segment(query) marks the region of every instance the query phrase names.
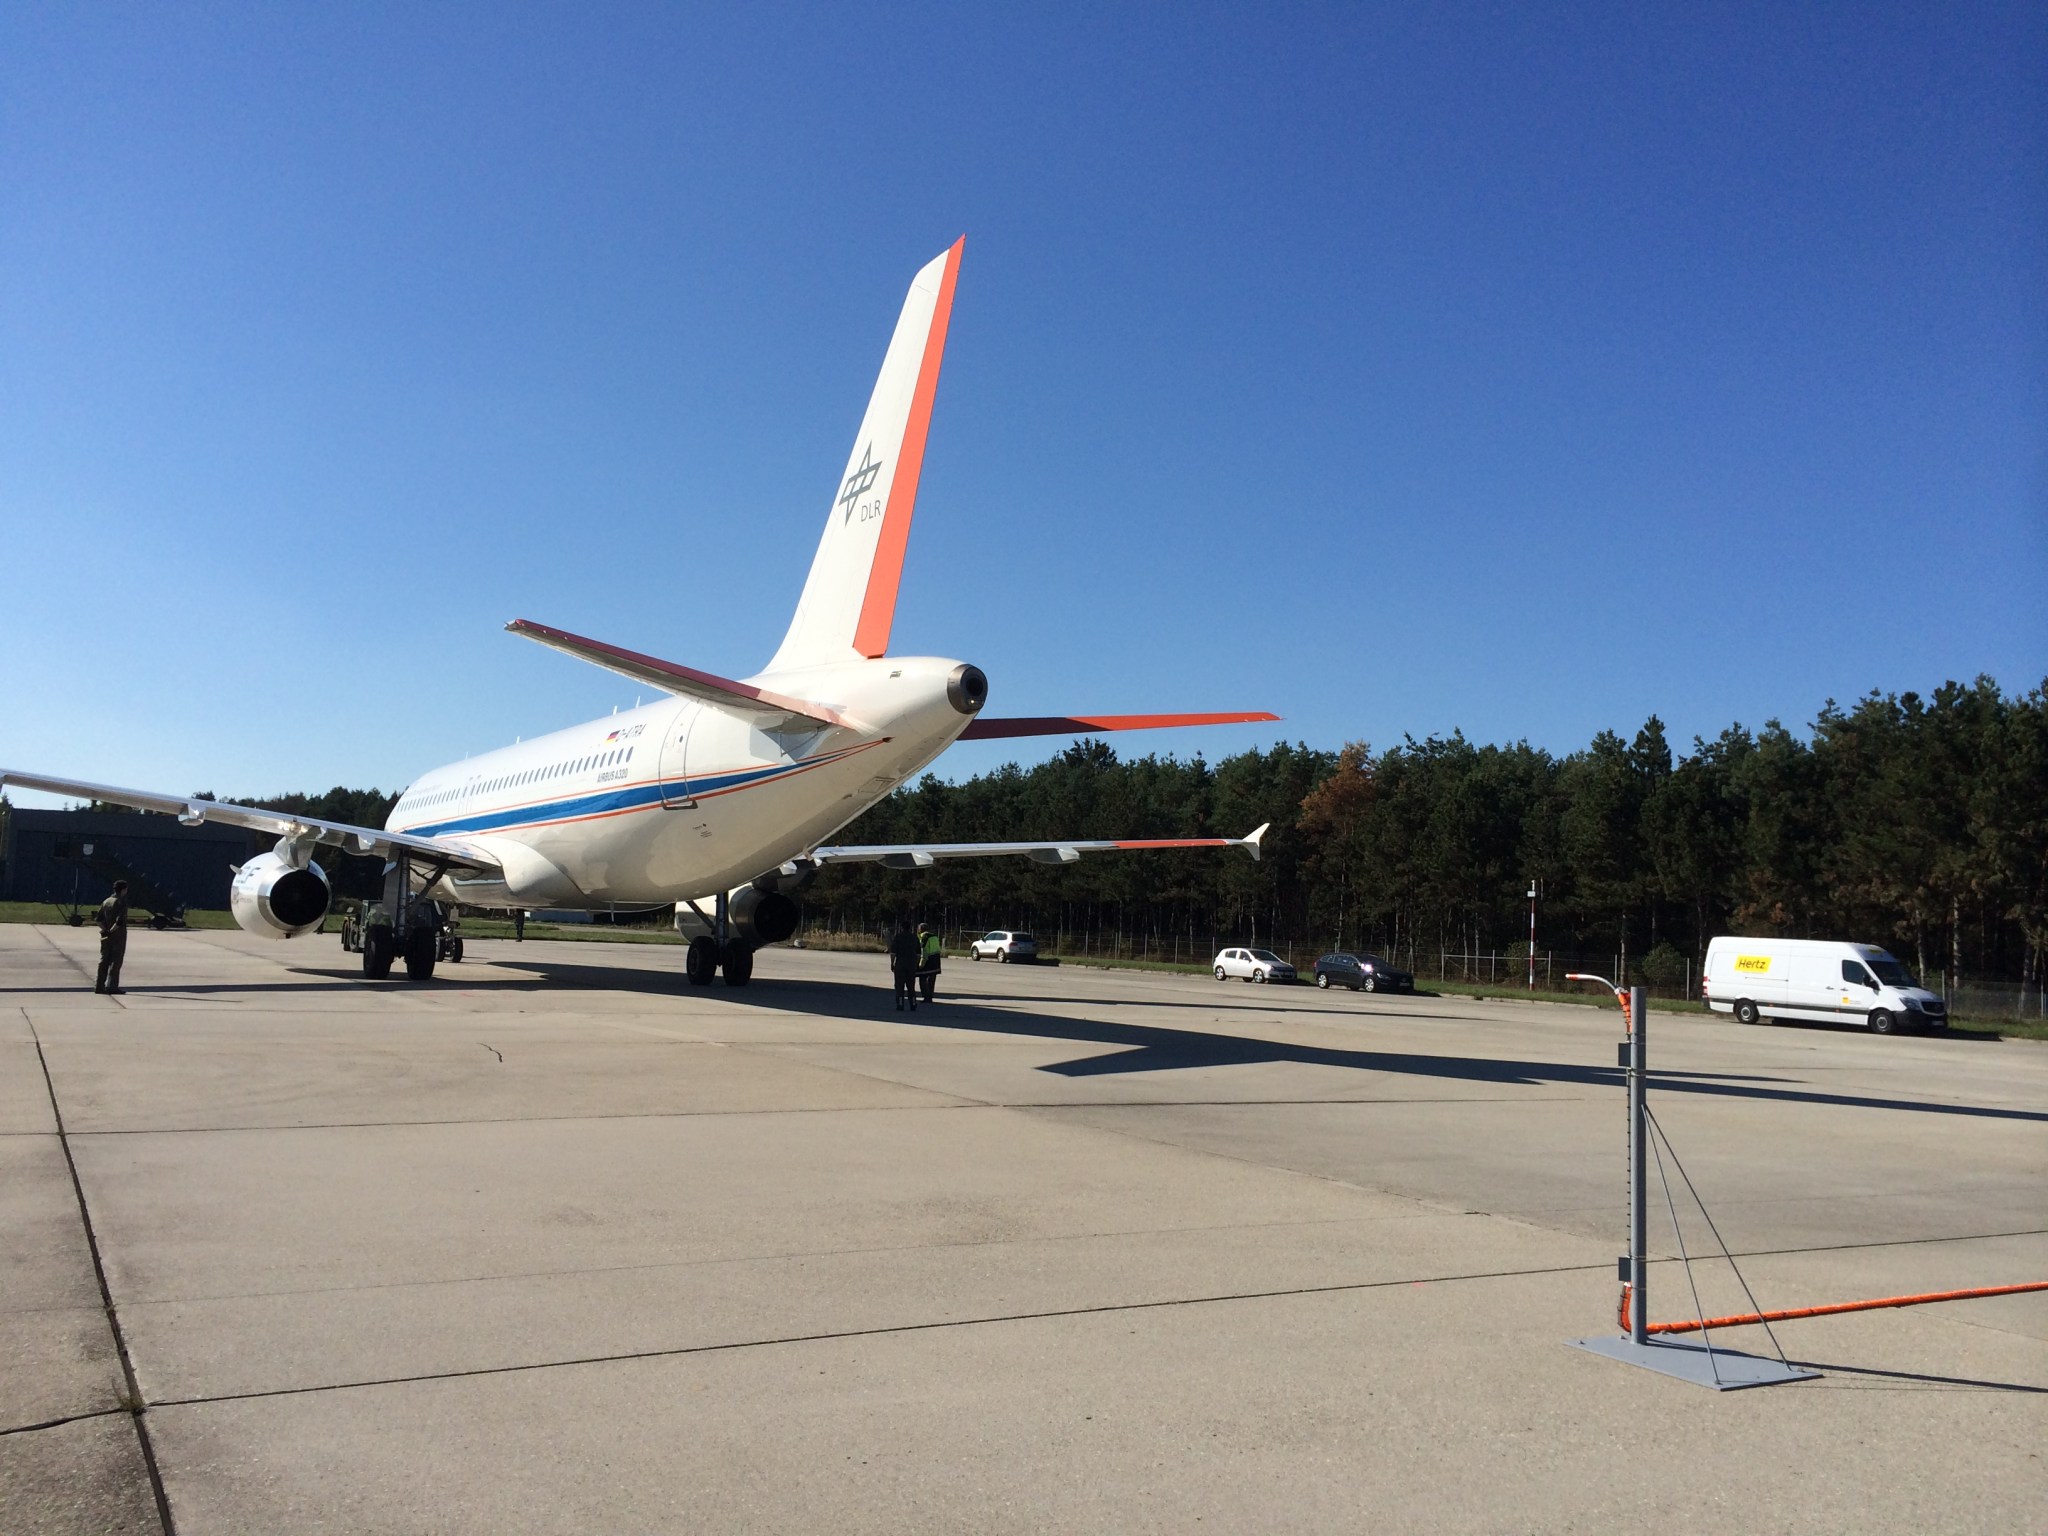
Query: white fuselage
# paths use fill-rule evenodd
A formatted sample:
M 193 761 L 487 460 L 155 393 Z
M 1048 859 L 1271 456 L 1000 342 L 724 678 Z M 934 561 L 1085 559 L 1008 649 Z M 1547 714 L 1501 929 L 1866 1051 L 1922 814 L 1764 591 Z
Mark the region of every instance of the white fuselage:
M 403 793 L 386 822 L 389 829 L 487 851 L 503 865 L 503 878 L 453 873 L 434 886 L 435 895 L 474 904 L 567 907 L 660 903 L 726 892 L 806 852 L 925 767 L 961 734 L 973 717 L 950 703 L 947 683 L 957 663 L 934 658 L 887 657 L 751 678 L 749 683 L 824 705 L 858 725 L 831 726 L 671 697 L 430 771 Z

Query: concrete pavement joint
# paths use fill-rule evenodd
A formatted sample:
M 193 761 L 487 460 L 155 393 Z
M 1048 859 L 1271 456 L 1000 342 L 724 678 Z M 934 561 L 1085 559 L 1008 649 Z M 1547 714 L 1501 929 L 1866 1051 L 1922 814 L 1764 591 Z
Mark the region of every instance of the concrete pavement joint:
M 482 1273 L 411 1280 L 188 1295 L 131 1303 L 130 1311 L 234 1300 L 265 1299 L 292 1296 L 358 1294 L 501 1282 L 539 1280 L 652 1271 L 686 1271 L 869 1255 L 1049 1246 L 1133 1238 L 1192 1236 L 1221 1232 L 1273 1232 L 1425 1220 L 1442 1212 L 1420 1209 L 1403 1214 L 1321 1221 L 1245 1222 L 1201 1226 L 1121 1229 L 1033 1237 L 921 1242 L 781 1251 L 728 1257 Z
M 1177 1308 L 1489 1280 L 1530 1278 L 1585 1273 L 1612 1273 L 1611 1261 L 1597 1263 L 1341 1283 L 1002 1314 L 568 1358 L 525 1363 L 160 1400 L 157 1408 L 198 1406 L 379 1387 L 487 1377 L 568 1368 L 727 1353 L 753 1349 L 912 1334 L 1014 1323 L 1167 1310 Z
M 0 1438 L 36 1432 L 60 1427 L 70 1424 L 130 1413 L 130 1408 L 116 1407 L 62 1416 L 34 1423 L 0 1428 Z
M 634 1120 L 847 1115 L 878 1113 L 920 1113 L 969 1110 L 1002 1110 L 1013 1106 L 975 1101 L 950 1104 L 888 1105 L 858 1108 L 824 1106 L 818 1107 L 635 1111 L 599 1114 L 502 1116 L 444 1119 L 201 1126 L 125 1127 L 77 1131 L 76 1137 L 106 1137 L 250 1134 L 309 1131 L 401 1129 L 513 1124 L 556 1124 Z
M 62 1112 L 38 1032 L 31 1018 L 28 1022 L 49 1099 L 60 1147 L 64 1153 L 106 1318 L 116 1345 L 124 1379 L 123 1406 L 132 1419 L 165 1536 L 175 1536 L 176 1528 L 145 1417 L 147 1406 L 140 1389 L 127 1342 L 107 1279 L 102 1253 L 65 1127 Z

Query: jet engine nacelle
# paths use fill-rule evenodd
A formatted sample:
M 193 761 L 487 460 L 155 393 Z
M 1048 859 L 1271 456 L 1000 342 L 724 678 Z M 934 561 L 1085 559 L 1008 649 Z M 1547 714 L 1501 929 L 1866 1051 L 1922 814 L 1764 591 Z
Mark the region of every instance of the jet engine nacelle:
M 756 945 L 774 944 L 788 939 L 795 933 L 798 923 L 798 908 L 793 898 L 779 891 L 768 891 L 749 884 L 734 894 L 729 905 L 729 921 L 742 938 Z
M 799 908 L 793 898 L 780 891 L 764 890 L 751 883 L 731 892 L 728 901 L 728 926 L 732 936 L 757 947 L 787 940 L 796 932 Z M 675 921 L 676 930 L 687 937 L 713 936 L 710 926 L 700 921 L 688 905 L 678 904 Z
M 283 939 L 295 937 L 315 929 L 329 910 L 330 890 L 327 874 L 314 862 L 298 868 L 274 850 L 247 860 L 236 873 L 231 890 L 231 909 L 239 927 L 254 934 Z

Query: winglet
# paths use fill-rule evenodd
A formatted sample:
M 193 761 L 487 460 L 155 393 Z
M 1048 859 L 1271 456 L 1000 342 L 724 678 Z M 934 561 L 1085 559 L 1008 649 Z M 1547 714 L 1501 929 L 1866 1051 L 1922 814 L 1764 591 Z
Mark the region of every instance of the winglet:
M 1262 839 L 1270 826 L 1269 822 L 1262 824 L 1241 841 L 1245 848 L 1255 862 L 1261 858 Z

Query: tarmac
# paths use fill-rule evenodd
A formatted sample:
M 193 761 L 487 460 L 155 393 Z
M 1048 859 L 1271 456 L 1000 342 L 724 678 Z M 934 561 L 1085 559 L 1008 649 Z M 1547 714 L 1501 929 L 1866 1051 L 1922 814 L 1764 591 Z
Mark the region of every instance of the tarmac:
M 880 955 L 765 951 L 749 988 L 688 988 L 676 947 L 480 940 L 429 984 L 369 983 L 329 935 L 281 945 L 231 932 L 134 933 L 122 997 L 93 996 L 90 930 L 0 926 L 0 1529 L 6 1532 L 1271 1531 L 1993 1531 L 2042 1530 L 2048 1505 L 2048 1293 L 1779 1323 L 1775 1341 L 1819 1380 L 1720 1394 L 1567 1347 L 1618 1330 L 1616 1257 L 1625 1247 L 1625 1123 L 1614 1009 L 1326 992 L 1143 973 L 948 962 L 936 1005 L 894 1013 Z M 1652 1109 L 1764 1308 L 2048 1279 L 2048 1046 L 1652 1014 Z M 1653 1266 L 1650 1313 L 1661 1320 L 1748 1310 L 1741 1284 L 1718 1261 Z M 1691 1253 L 1719 1251 L 1679 1184 L 1674 1200 Z M 1677 1254 L 1660 1190 L 1651 1227 L 1660 1256 Z M 1715 1341 L 1765 1355 L 1772 1341 L 1751 1327 Z

